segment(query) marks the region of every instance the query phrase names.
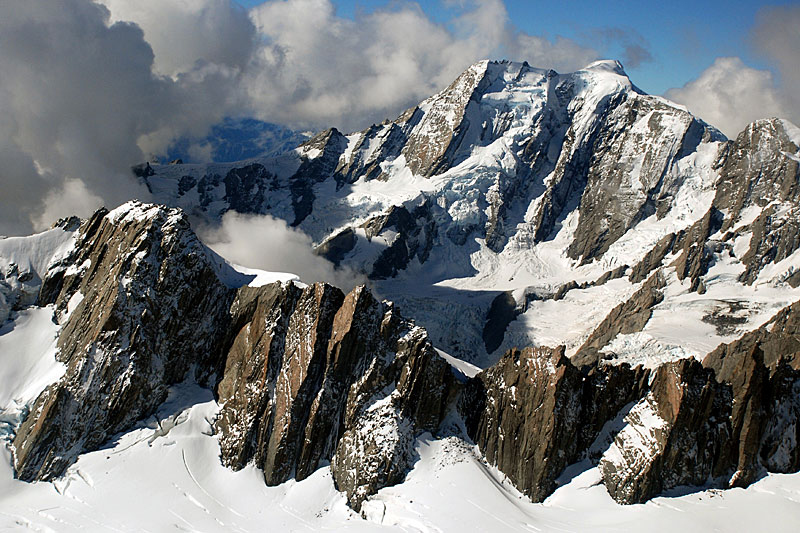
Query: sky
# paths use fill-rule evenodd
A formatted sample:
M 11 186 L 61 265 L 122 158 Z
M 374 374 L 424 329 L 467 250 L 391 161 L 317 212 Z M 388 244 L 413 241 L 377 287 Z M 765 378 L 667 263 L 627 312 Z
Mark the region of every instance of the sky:
M 660 94 L 696 78 L 718 57 L 738 56 L 748 64 L 762 69 L 770 66 L 750 42 L 749 35 L 760 9 L 766 6 L 797 6 L 799 2 L 785 2 L 698 0 L 649 1 L 633 2 L 629 1 L 565 0 L 560 1 L 506 0 L 504 3 L 510 19 L 517 28 L 532 35 L 543 35 L 551 39 L 562 36 L 600 50 L 607 58 L 623 59 L 625 44 L 641 46 L 650 58 L 633 65 L 625 64 L 626 70 L 640 88 L 651 94 Z M 338 16 L 354 19 L 376 10 L 397 7 L 401 2 L 386 0 L 337 0 L 333 2 Z M 431 0 L 418 2 L 419 7 L 435 22 L 446 25 L 462 11 L 465 3 Z M 264 0 L 239 0 L 239 4 L 249 8 L 261 4 Z
M 250 117 L 300 130 L 319 130 L 334 126 L 347 133 L 391 117 L 447 86 L 469 65 L 485 58 L 517 60 L 562 72 L 575 71 L 600 58 L 621 59 L 633 82 L 648 93 L 667 96 L 733 138 L 752 120 L 778 115 L 800 124 L 800 3 L 718 2 L 623 2 L 483 0 L 433 0 L 428 2 L 357 0 L 0 0 L 0 235 L 22 234 L 47 227 L 55 218 L 75 214 L 85 217 L 100 205 L 114 206 L 132 197 L 147 200 L 147 191 L 131 177 L 130 166 L 165 152 L 176 139 L 202 136 L 227 117 Z

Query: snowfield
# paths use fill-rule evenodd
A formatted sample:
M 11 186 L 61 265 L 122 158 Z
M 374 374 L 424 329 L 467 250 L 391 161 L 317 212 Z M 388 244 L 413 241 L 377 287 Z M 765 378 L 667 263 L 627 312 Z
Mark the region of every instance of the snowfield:
M 757 531 L 769 525 L 769 531 L 796 531 L 800 521 L 800 475 L 770 475 L 747 489 L 715 490 L 657 498 L 643 505 L 622 506 L 615 503 L 602 486 L 598 469 L 586 463 L 572 466 L 562 478 L 564 484 L 542 504 L 533 504 L 513 488 L 496 469 L 487 467 L 478 457 L 476 448 L 453 437 L 436 441 L 425 433 L 415 442 L 419 460 L 403 484 L 382 490 L 364 505 L 362 517 L 347 507 L 344 496 L 336 491 L 329 468 L 323 468 L 302 482 L 290 481 L 276 487 L 265 487 L 261 471 L 251 466 L 236 473 L 220 465 L 218 438 L 211 434 L 211 423 L 219 408 L 209 391 L 190 384 L 176 387 L 158 414 L 132 431 L 114 438 L 105 448 L 82 456 L 63 477 L 53 482 L 26 483 L 13 479 L 8 448 L 0 450 L 0 529 L 67 532 L 76 531 L 152 532 L 167 531 L 237 532 L 346 530 L 351 531 L 459 532 L 512 531 L 526 532 L 609 531 Z

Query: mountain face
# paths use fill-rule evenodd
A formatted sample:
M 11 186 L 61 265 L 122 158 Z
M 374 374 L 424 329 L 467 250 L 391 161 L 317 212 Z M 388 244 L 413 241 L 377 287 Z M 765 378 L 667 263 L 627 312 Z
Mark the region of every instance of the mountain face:
M 679 106 L 637 90 L 617 62 L 598 62 L 577 73 L 561 74 L 515 63 L 480 62 L 466 70 L 452 85 L 394 119 L 347 136 L 332 128 L 282 156 L 229 164 L 145 166 L 137 172 L 163 206 L 132 202 L 84 221 L 66 220 L 38 236 L 0 240 L 0 321 L 32 305 L 50 310 L 56 331 L 55 357 L 64 369 L 10 424 L 16 477 L 27 481 L 57 479 L 85 452 L 97 449 L 156 413 L 174 386 L 193 382 L 212 391 L 219 409 L 209 428 L 218 440 L 221 463 L 234 470 L 257 466 L 268 486 L 308 478 L 329 465 L 335 485 L 357 511 L 382 488 L 402 483 L 419 458 L 417 444 L 422 435 L 473 443 L 486 465 L 497 468 L 518 490 L 537 503 L 552 495 L 568 467 L 584 460 L 595 465 L 610 496 L 619 503 L 639 503 L 681 487 L 745 487 L 770 472 L 800 471 L 800 344 L 800 242 L 797 229 L 800 130 L 782 119 L 757 120 L 732 142 Z M 368 275 L 372 290 L 360 285 L 347 294 L 330 285 L 239 272 L 198 240 L 189 221 L 216 222 L 228 211 L 276 216 L 311 235 L 320 256 Z
M 392 304 L 378 302 L 363 285 L 346 294 L 323 282 L 308 286 L 291 281 L 248 287 L 253 277 L 238 273 L 196 239 L 182 210 L 132 202 L 110 212 L 101 209 L 74 233 L 70 250 L 46 265 L 38 295 L 40 305 L 50 305 L 58 326 L 57 357 L 66 367 L 63 376 L 37 396 L 13 438 L 15 472 L 21 480 L 53 480 L 63 474 L 82 452 L 94 450 L 155 412 L 173 386 L 190 380 L 212 389 L 221 408 L 212 428 L 219 437 L 222 464 L 237 470 L 255 463 L 269 485 L 304 479 L 329 462 L 335 483 L 356 510 L 381 488 L 402 482 L 415 461 L 414 440 L 423 432 L 444 436 L 455 434 L 475 442 L 489 464 L 494 465 L 533 501 L 542 501 L 557 489 L 557 479 L 568 466 L 587 458 L 598 462 L 609 494 L 621 503 L 642 502 L 669 489 L 684 485 L 747 486 L 765 472 L 800 471 L 798 435 L 800 373 L 797 304 L 786 308 L 767 324 L 708 355 L 703 364 L 690 357 L 649 368 L 591 358 L 579 367 L 566 357 L 564 347 L 511 350 L 495 364 L 470 379 L 434 349 L 424 329 L 401 317 Z M 642 290 L 657 291 L 660 284 L 647 281 Z M 629 311 L 611 312 L 621 323 Z
M 183 208 L 190 216 L 214 222 L 228 210 L 275 215 L 312 236 L 320 256 L 369 276 L 376 291 L 413 315 L 428 331 L 436 345 L 461 358 L 487 367 L 513 346 L 565 344 L 572 357 L 611 310 L 632 296 L 657 267 L 673 265 L 677 281 L 665 275 L 666 298 L 653 304 L 656 316 L 677 308 L 714 320 L 741 320 L 737 326 L 688 346 L 667 335 L 650 335 L 649 344 L 679 346 L 697 356 L 756 327 L 793 300 L 785 295 L 762 303 L 754 288 L 761 284 L 797 283 L 792 253 L 796 250 L 793 207 L 796 203 L 798 129 L 779 119 L 755 121 L 734 142 L 668 100 L 640 93 L 617 63 L 604 61 L 574 73 L 561 74 L 516 63 L 481 62 L 467 69 L 452 85 L 394 119 L 347 136 L 334 129 L 324 131 L 291 153 L 242 165 L 156 165 L 144 180 L 159 202 Z M 514 299 L 512 319 L 493 320 L 492 301 L 505 292 Z M 566 331 L 558 326 L 560 313 L 574 314 L 587 299 L 597 303 L 584 312 L 585 320 Z M 732 299 L 755 302 L 734 312 L 727 307 Z M 647 319 L 644 329 L 665 330 Z M 709 295 L 700 301 L 689 294 Z M 707 273 L 715 264 L 720 273 Z

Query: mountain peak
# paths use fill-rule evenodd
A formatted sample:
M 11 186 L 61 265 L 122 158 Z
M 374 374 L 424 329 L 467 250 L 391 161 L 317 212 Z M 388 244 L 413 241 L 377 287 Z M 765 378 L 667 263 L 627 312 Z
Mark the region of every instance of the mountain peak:
M 614 60 L 606 59 L 608 60 L 599 60 L 591 63 L 582 69 L 586 71 L 605 72 L 610 72 L 621 76 L 628 77 L 621 62 Z

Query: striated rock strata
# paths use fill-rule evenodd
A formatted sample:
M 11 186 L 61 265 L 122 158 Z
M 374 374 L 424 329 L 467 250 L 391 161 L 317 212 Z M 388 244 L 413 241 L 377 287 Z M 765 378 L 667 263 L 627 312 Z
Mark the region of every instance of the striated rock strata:
M 223 463 L 237 469 L 253 461 L 263 469 L 267 484 L 278 484 L 292 477 L 302 479 L 332 460 L 334 479 L 354 507 L 382 487 L 402 481 L 412 462 L 412 441 L 421 431 L 436 431 L 453 397 L 455 378 L 450 366 L 435 352 L 424 330 L 399 316 L 390 304 L 378 302 L 363 285 L 346 295 L 326 283 L 301 287 L 293 283 L 231 288 L 220 280 L 241 277 L 196 239 L 182 211 L 132 202 L 112 212 L 101 210 L 82 225 L 72 255 L 49 270 L 40 292 L 42 303 L 54 303 L 60 327 L 58 358 L 67 365 L 66 375 L 41 394 L 13 440 L 16 475 L 23 480 L 49 480 L 61 475 L 81 452 L 94 449 L 150 414 L 165 400 L 169 386 L 190 378 L 216 389 L 222 409 L 214 428 L 219 432 Z
M 449 365 L 436 354 L 424 331 L 401 318 L 390 305 L 376 301 L 362 286 L 345 295 L 329 285 L 316 284 L 299 290 L 295 285 L 240 289 L 232 308 L 237 332 L 226 358 L 225 369 L 218 390 L 222 411 L 215 427 L 220 432 L 223 463 L 238 469 L 251 462 L 263 468 L 267 484 L 278 484 L 290 478 L 304 479 L 325 462 L 333 461 L 332 469 L 337 486 L 346 493 L 354 508 L 378 489 L 402 481 L 412 462 L 411 444 L 419 431 L 435 431 L 444 417 L 455 379 Z

